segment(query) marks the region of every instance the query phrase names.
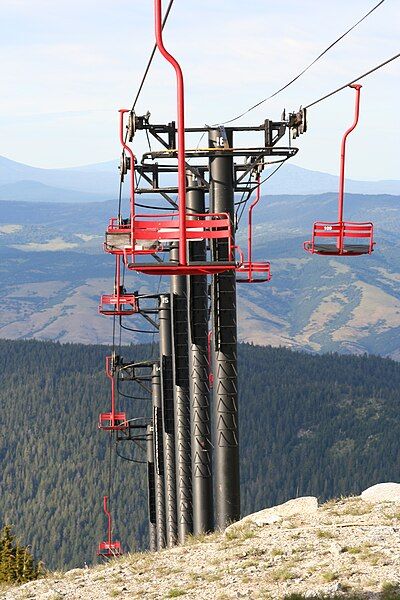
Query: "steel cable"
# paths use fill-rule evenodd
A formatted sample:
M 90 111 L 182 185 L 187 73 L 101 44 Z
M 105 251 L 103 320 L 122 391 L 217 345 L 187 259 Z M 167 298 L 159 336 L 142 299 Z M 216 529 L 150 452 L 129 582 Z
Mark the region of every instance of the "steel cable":
M 386 65 L 400 57 L 400 52 L 392 57 L 383 62 L 361 75 L 355 78 L 351 81 L 341 86 L 340 87 L 316 100 L 304 107 L 307 109 L 315 105 L 324 100 L 341 91 L 350 85 L 357 82 L 376 71 Z
M 247 114 L 267 101 L 273 98 L 286 89 L 296 81 L 327 53 L 332 48 L 352 31 L 381 5 L 382 5 L 385 0 L 381 0 L 359 20 L 326 48 L 310 63 L 298 74 L 286 84 L 267 97 L 258 102 L 242 113 L 237 116 L 222 123 L 218 123 L 223 125 L 234 122 Z

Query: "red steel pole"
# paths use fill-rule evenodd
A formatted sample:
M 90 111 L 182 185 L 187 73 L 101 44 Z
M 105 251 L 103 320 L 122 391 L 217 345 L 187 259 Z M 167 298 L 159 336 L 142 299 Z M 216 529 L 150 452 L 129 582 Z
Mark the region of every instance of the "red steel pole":
M 106 360 L 106 373 L 111 382 L 111 413 L 112 425 L 116 424 L 115 423 L 115 381 L 114 376 L 111 371 L 110 368 L 112 357 L 107 355 Z
M 111 528 L 112 524 L 111 519 L 111 515 L 108 509 L 107 504 L 108 500 L 108 496 L 104 496 L 103 499 L 103 508 L 108 520 L 108 542 L 109 548 L 110 550 L 112 537 L 111 534 Z
M 120 256 L 116 254 L 116 271 L 115 278 L 116 276 L 115 284 L 116 304 L 116 309 L 119 310 L 119 306 L 120 306 L 119 302 L 120 296 Z
M 249 273 L 249 277 L 252 281 L 252 212 L 254 208 L 258 203 L 260 199 L 260 175 L 257 176 L 257 181 L 256 198 L 250 206 L 249 210 L 248 223 L 248 251 Z
M 179 64 L 176 60 L 164 47 L 162 33 L 162 0 L 154 0 L 155 14 L 155 27 L 156 43 L 160 52 L 173 67 L 175 69 L 177 84 L 177 122 L 178 144 L 178 195 L 179 217 L 179 265 L 187 265 L 186 206 L 185 140 L 184 107 L 184 86 L 182 70 Z
M 342 251 L 343 239 L 343 206 L 344 204 L 345 160 L 346 143 L 348 135 L 354 130 L 358 122 L 359 117 L 360 95 L 360 90 L 362 86 L 359 84 L 351 84 L 349 87 L 356 89 L 355 108 L 355 114 L 353 123 L 350 127 L 344 134 L 341 145 L 340 166 L 339 192 L 338 197 L 338 220 L 341 229 L 340 242 L 340 248 Z
M 126 143 L 124 133 L 124 114 L 131 111 L 127 109 L 119 109 L 120 117 L 119 132 L 120 142 L 122 146 L 125 151 L 129 156 L 131 161 L 130 170 L 130 217 L 131 235 L 132 253 L 135 247 L 134 232 L 135 199 L 135 156 L 132 150 Z

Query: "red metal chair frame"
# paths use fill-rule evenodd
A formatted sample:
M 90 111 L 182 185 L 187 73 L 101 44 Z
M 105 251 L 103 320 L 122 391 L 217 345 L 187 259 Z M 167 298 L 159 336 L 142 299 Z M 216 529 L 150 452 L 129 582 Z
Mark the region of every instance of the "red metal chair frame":
M 270 266 L 270 262 L 266 261 L 252 261 L 252 215 L 254 207 L 258 204 L 261 196 L 260 174 L 258 174 L 257 179 L 256 198 L 250 206 L 248 216 L 248 261 L 241 260 L 236 270 L 237 274 L 245 276 L 236 278 L 237 283 L 262 283 L 270 281 L 271 277 Z
M 311 242 L 304 242 L 304 249 L 311 253 L 335 256 L 338 255 L 347 255 L 355 256 L 365 254 L 371 254 L 374 246 L 373 235 L 373 222 L 342 222 L 333 223 L 329 222 L 318 222 L 314 223 Z M 335 238 L 336 241 L 334 245 L 327 244 L 324 250 L 322 244 L 318 250 L 318 245 L 314 238 Z M 364 245 L 355 244 L 346 246 L 344 242 L 345 238 L 356 239 L 363 238 L 369 241 Z
M 108 525 L 108 532 L 107 541 L 100 542 L 98 548 L 97 555 L 103 557 L 110 558 L 123 555 L 123 553 L 120 541 L 112 541 L 112 520 L 111 515 L 108 509 L 108 496 L 103 496 L 103 510 L 107 517 Z
M 337 222 L 318 222 L 314 223 L 311 241 L 304 242 L 303 246 L 305 250 L 313 254 L 329 255 L 334 256 L 354 256 L 366 254 L 371 254 L 374 248 L 373 233 L 373 226 L 372 222 L 352 222 L 343 220 L 345 173 L 345 166 L 346 144 L 348 135 L 354 130 L 358 123 L 359 118 L 360 96 L 361 84 L 352 84 L 348 86 L 356 90 L 355 103 L 355 113 L 353 123 L 346 131 L 343 136 L 341 145 L 340 168 L 338 203 L 338 217 Z M 355 239 L 362 238 L 368 240 L 368 244 L 345 244 L 345 238 L 351 238 Z M 335 238 L 335 244 L 330 244 L 316 243 L 316 238 Z
M 126 430 L 129 426 L 125 412 L 116 412 L 115 391 L 115 377 L 111 370 L 112 356 L 106 356 L 106 373 L 111 382 L 111 411 L 106 413 L 100 413 L 98 427 L 99 429 L 111 431 L 116 430 Z
M 102 295 L 100 299 L 99 309 L 99 313 L 103 315 L 114 316 L 126 316 L 134 314 L 138 312 L 138 302 L 135 294 L 127 294 L 124 289 L 121 283 L 120 266 L 120 256 L 116 255 L 116 262 L 115 278 L 114 289 L 114 294 Z

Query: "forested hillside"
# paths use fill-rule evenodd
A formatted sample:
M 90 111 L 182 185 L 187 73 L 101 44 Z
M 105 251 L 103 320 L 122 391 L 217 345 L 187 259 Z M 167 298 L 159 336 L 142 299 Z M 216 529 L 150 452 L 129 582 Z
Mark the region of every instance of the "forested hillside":
M 400 365 L 388 359 L 367 356 L 309 355 L 288 350 L 242 344 L 239 350 L 241 457 L 243 513 L 247 513 L 298 495 L 313 494 L 323 499 L 342 494 L 359 493 L 361 489 L 380 481 L 398 480 L 400 424 L 398 420 L 399 407 Z M 2 409 L 0 427 L 1 492 L 0 497 L 0 525 L 11 522 L 22 543 L 32 545 L 34 554 L 52 568 L 79 566 L 94 559 L 96 545 L 106 532 L 102 511 L 102 495 L 109 492 L 109 435 L 96 429 L 98 413 L 107 408 L 109 387 L 102 370 L 107 347 L 32 341 L 0 341 L 0 400 Z M 146 500 L 145 467 L 119 459 L 112 444 L 112 505 L 116 535 L 127 549 L 146 544 Z M 131 346 L 123 350 L 125 359 L 143 358 L 150 352 L 150 347 Z M 129 417 L 142 414 L 144 403 L 140 406 L 127 402 Z M 132 450 L 125 445 L 121 452 L 130 455 Z

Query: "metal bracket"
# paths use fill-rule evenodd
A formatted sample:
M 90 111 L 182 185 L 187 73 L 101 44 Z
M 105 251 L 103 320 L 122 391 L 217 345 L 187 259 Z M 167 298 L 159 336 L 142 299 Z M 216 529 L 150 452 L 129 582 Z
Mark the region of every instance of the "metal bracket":
M 299 112 L 289 113 L 289 119 L 288 124 L 293 139 L 295 139 L 307 131 L 307 120 L 306 109 L 300 107 Z
M 278 122 L 274 122 L 268 119 L 264 120 L 265 144 L 266 148 L 274 146 L 284 135 L 286 131 L 287 123 L 284 121 Z
M 137 130 L 145 129 L 148 125 L 150 116 L 151 116 L 149 110 L 145 115 L 137 116 L 132 110 L 129 114 L 127 127 L 128 139 L 129 142 L 132 142 L 135 134 Z

